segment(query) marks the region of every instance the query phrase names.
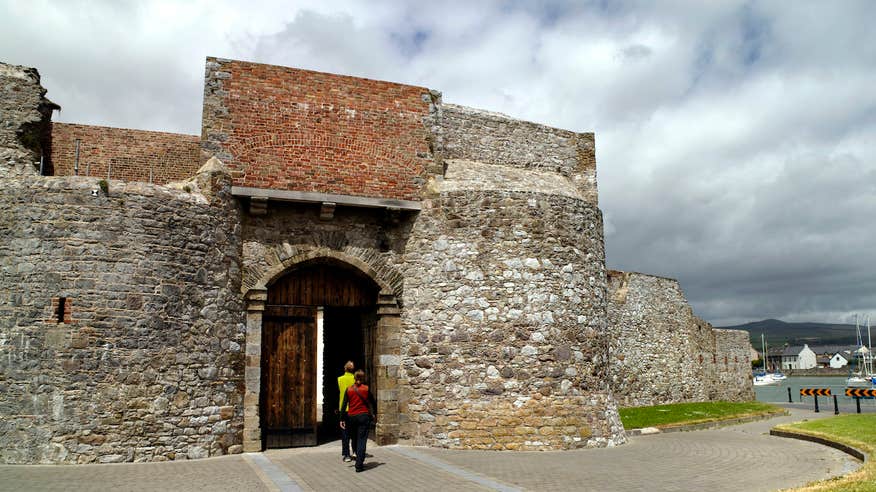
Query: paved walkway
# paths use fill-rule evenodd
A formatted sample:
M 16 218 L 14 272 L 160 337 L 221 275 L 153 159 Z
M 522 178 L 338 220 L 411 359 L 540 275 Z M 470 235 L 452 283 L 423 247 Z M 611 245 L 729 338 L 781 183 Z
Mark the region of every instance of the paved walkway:
M 351 463 L 340 462 L 338 442 L 314 448 L 289 449 L 184 462 L 72 466 L 0 465 L 0 490 L 55 490 L 71 492 L 81 490 L 173 490 L 177 491 L 198 490 L 296 491 L 301 490 L 399 491 L 422 490 L 590 490 L 709 491 L 772 490 L 796 486 L 810 481 L 846 473 L 861 465 L 842 453 L 817 444 L 768 436 L 768 429 L 779 422 L 829 416 L 795 408 L 792 416 L 704 431 L 668 433 L 631 438 L 629 444 L 615 448 L 554 452 L 502 452 L 460 451 L 394 446 L 378 447 L 370 444 L 365 473 L 355 473 Z

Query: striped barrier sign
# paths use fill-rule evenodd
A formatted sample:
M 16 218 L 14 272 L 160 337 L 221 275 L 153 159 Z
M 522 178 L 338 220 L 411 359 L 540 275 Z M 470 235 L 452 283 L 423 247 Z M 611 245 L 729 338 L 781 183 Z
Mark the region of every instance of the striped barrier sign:
M 845 396 L 850 397 L 860 397 L 871 398 L 876 397 L 876 389 L 854 388 L 846 388 Z
M 831 392 L 830 388 L 800 388 L 800 396 L 831 396 Z

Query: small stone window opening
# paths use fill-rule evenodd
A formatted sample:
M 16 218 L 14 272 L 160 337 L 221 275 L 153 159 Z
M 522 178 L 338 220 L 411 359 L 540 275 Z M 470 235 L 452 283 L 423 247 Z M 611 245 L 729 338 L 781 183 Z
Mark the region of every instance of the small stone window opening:
M 65 297 L 60 297 L 55 299 L 54 321 L 59 324 L 66 323 L 70 323 L 72 320 L 72 299 Z

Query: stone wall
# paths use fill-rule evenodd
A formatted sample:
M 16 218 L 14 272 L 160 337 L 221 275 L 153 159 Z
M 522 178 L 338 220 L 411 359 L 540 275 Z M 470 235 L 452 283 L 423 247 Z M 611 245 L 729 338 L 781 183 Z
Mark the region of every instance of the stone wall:
M 103 191 L 96 178 L 33 177 L 26 179 L 0 179 L 0 279 L 0 463 L 76 463 L 168 460 L 212 456 L 241 451 L 244 324 L 240 296 L 238 212 L 229 197 L 230 179 L 208 174 L 200 183 L 216 187 L 212 204 L 202 195 L 152 185 L 111 180 Z
M 371 326 L 372 358 L 364 363 L 370 385 L 375 392 L 380 415 L 374 439 L 381 443 L 394 443 L 398 437 L 398 399 L 397 394 L 399 354 L 398 300 L 403 288 L 403 280 L 397 266 L 416 215 L 365 208 L 337 207 L 331 220 L 321 220 L 319 204 L 271 203 L 265 215 L 244 216 L 242 232 L 243 290 L 247 299 L 258 298 L 270 288 L 271 283 L 302 264 L 314 261 L 331 264 L 335 267 L 356 270 L 373 281 L 380 292 L 371 308 L 377 315 L 376 326 Z M 255 432 L 250 433 L 249 428 L 258 427 L 258 407 L 254 405 L 259 399 L 261 388 L 259 380 L 247 377 L 245 413 L 249 420 L 243 443 L 247 450 L 257 450 L 261 447 Z M 261 362 L 261 316 L 257 306 L 248 313 L 247 350 L 247 369 L 257 375 Z M 328 379 L 333 382 L 337 374 Z M 341 369 L 325 367 L 333 371 Z
M 445 172 L 427 187 L 423 209 L 413 227 L 401 265 L 405 281 L 402 302 L 401 367 L 399 373 L 400 437 L 414 444 L 477 449 L 561 449 L 623 443 L 623 430 L 606 383 L 608 343 L 605 322 L 605 282 L 602 216 L 595 204 L 595 188 L 582 187 L 594 165 L 580 158 L 586 137 L 467 108 L 438 105 L 433 124 L 438 159 L 443 159 Z
M 608 344 L 605 328 L 602 224 L 600 210 L 576 198 L 533 192 L 445 191 L 425 202 L 406 249 L 404 266 L 405 280 L 400 391 L 401 437 L 416 444 L 479 449 L 562 449 L 623 443 L 622 428 L 605 382 Z
M 0 461 L 8 463 L 154 461 L 260 450 L 259 411 L 262 315 L 271 283 L 306 261 L 343 263 L 372 280 L 380 294 L 367 322 L 374 328 L 373 365 L 380 410 L 377 439 L 455 448 L 540 450 L 615 445 L 625 441 L 615 398 L 629 405 L 712 399 L 752 399 L 746 338 L 742 332 L 716 330 L 694 316 L 675 280 L 605 270 L 602 215 L 598 209 L 593 134 L 568 132 L 473 109 L 442 104 L 439 94 L 417 87 L 227 60 L 207 59 L 202 149 L 230 162 L 231 175 L 214 159 L 194 179 L 166 186 L 82 177 L 8 177 L 31 173 L 51 109 L 34 69 L 1 66 L 5 93 L 24 91 L 3 103 L 16 108 L 9 128 L 26 130 L 0 133 L 0 151 L 7 163 L 0 178 L 0 354 Z M 243 215 L 231 195 L 231 185 L 421 201 L 422 212 L 339 206 L 323 215 L 319 203 L 266 203 Z M 133 132 L 129 140 L 167 169 L 177 159 L 194 169 L 193 137 L 166 134 L 167 142 L 153 148 L 151 132 Z M 123 130 L 58 124 L 59 172 L 68 173 L 72 135 L 106 135 L 90 150 L 106 156 Z M 134 180 L 151 167 L 145 159 L 124 171 Z
M 51 112 L 60 107 L 45 98 L 46 91 L 40 84 L 40 76 L 37 70 L 33 68 L 11 65 L 0 62 L 0 177 L 38 175 L 40 171 L 40 159 L 43 154 L 48 157 L 48 150 L 43 144 L 49 140 Z
M 621 406 L 639 406 L 683 402 L 717 400 L 746 401 L 754 399 L 750 373 L 749 343 L 746 335 L 736 331 L 716 330 L 693 314 L 676 280 L 637 273 L 611 271 L 609 275 L 608 322 L 612 329 L 610 382 L 616 399 Z
M 222 160 L 233 173 L 236 186 L 410 200 L 416 199 L 425 180 L 426 169 L 432 162 L 425 119 L 429 114 L 432 96 L 426 88 L 290 68 L 213 58 L 207 58 L 202 137 L 204 149 Z
M 147 182 L 162 184 L 185 179 L 195 174 L 200 166 L 200 140 L 199 136 L 159 132 L 54 122 L 51 127 L 51 161 L 56 176 L 75 176 L 76 140 L 79 140 L 79 160 L 78 175 L 120 180 Z
M 744 401 L 750 401 L 755 399 L 752 380 L 751 362 L 749 349 L 750 345 L 749 332 L 742 330 L 735 330 L 713 329 L 715 337 L 716 370 L 712 389 L 709 393 L 709 400 Z
M 442 103 L 439 107 L 439 115 L 433 128 L 438 154 L 445 159 L 460 159 L 488 163 L 494 163 L 509 167 L 551 172 L 567 178 L 573 182 L 585 200 L 595 205 L 598 201 L 594 133 L 578 133 L 511 118 L 502 114 Z

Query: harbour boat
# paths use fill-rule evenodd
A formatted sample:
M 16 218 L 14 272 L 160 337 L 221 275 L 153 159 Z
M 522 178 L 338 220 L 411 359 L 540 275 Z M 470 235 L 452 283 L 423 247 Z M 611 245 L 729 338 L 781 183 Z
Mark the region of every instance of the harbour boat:
M 846 387 L 853 388 L 869 388 L 874 385 L 872 378 L 866 377 L 856 374 L 852 374 L 847 378 L 846 383 Z
M 846 381 L 846 386 L 853 388 L 867 388 L 876 387 L 876 372 L 874 372 L 870 328 L 870 318 L 868 314 L 867 319 L 867 326 L 868 344 L 864 347 L 862 335 L 857 314 L 855 317 L 857 349 L 853 351 L 856 368 L 854 371 L 850 368 L 849 376 Z
M 778 385 L 782 382 L 779 380 L 773 379 L 772 374 L 763 374 L 759 373 L 754 375 L 753 380 L 754 386 Z
M 754 386 L 779 385 L 783 379 L 785 379 L 784 375 L 781 375 L 781 379 L 776 379 L 775 374 L 767 373 L 767 353 L 764 335 L 762 333 L 763 366 L 763 370 L 754 374 L 753 381 Z

